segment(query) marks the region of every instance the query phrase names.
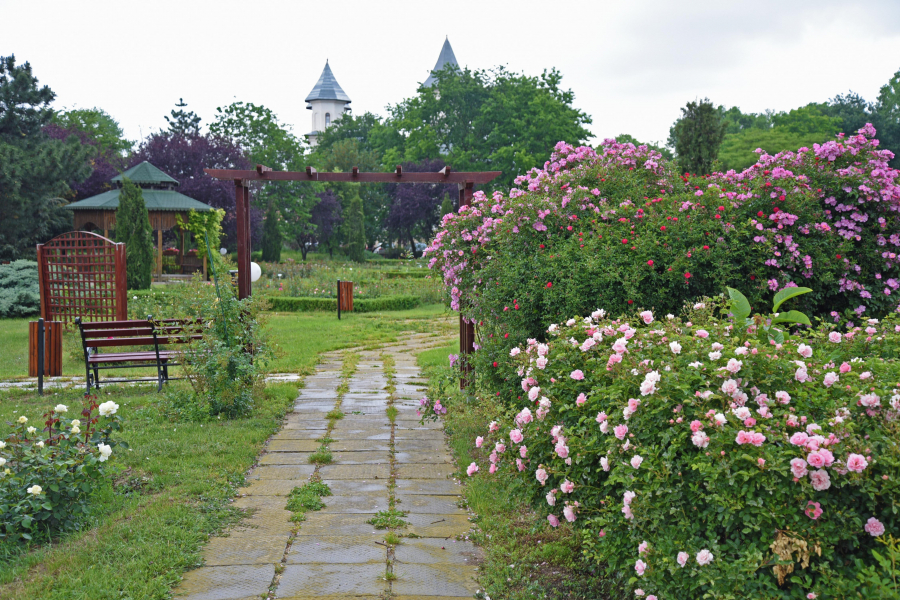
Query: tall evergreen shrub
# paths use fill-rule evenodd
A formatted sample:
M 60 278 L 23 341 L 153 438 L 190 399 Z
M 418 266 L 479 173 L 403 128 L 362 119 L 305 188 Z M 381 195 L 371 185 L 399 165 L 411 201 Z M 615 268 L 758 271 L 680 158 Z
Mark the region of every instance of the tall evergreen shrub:
M 279 214 L 274 202 L 270 200 L 266 214 L 263 233 L 262 260 L 270 262 L 280 262 L 281 253 L 283 242 L 282 233 L 279 222 Z
M 358 262 L 364 262 L 364 252 L 366 244 L 365 236 L 364 215 L 362 203 L 359 193 L 359 187 L 356 183 L 347 193 L 349 202 L 347 222 L 348 254 L 351 260 Z
M 128 179 L 124 177 L 122 190 L 119 197 L 119 206 L 116 212 L 116 241 L 126 243 L 127 283 L 129 289 L 148 289 L 150 285 L 153 262 L 152 232 L 150 224 L 148 211 L 145 205 L 141 189 Z

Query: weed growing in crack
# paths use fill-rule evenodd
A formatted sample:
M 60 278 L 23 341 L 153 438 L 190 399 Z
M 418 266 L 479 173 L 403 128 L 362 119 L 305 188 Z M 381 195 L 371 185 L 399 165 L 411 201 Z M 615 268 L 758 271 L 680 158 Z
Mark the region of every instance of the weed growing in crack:
M 376 512 L 376 516 L 366 522 L 372 524 L 376 529 L 397 528 L 402 528 L 407 526 L 408 524 L 403 518 L 406 514 L 402 511 L 394 509 Z
M 322 447 L 315 452 L 309 455 L 308 459 L 309 463 L 314 464 L 322 465 L 331 463 L 333 459 L 331 451 L 326 448 Z
M 295 513 L 291 520 L 297 522 L 301 522 L 305 520 L 305 513 L 308 511 L 318 511 L 325 507 L 325 505 L 320 498 L 333 495 L 328 485 L 319 481 L 309 481 L 300 486 L 296 487 L 289 493 L 286 509 Z

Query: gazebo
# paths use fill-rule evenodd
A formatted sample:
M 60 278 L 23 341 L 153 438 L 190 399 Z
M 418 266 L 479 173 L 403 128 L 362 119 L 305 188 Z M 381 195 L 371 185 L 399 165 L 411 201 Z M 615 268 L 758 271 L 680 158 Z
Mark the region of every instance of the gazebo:
M 181 243 L 176 252 L 181 273 L 186 274 L 202 271 L 205 279 L 207 272 L 207 257 L 185 255 L 185 231 L 179 227 L 176 217 L 180 214 L 182 222 L 187 222 L 189 211 L 202 212 L 216 210 L 212 207 L 175 191 L 179 182 L 145 160 L 110 180 L 113 188 L 101 194 L 69 204 L 65 207 L 74 212 L 74 229 L 79 230 L 102 230 L 104 237 L 109 237 L 109 230 L 115 228 L 116 209 L 119 205 L 119 197 L 125 176 L 140 188 L 148 211 L 151 228 L 156 233 L 157 245 L 157 278 L 162 280 L 163 250 L 163 231 L 179 229 Z

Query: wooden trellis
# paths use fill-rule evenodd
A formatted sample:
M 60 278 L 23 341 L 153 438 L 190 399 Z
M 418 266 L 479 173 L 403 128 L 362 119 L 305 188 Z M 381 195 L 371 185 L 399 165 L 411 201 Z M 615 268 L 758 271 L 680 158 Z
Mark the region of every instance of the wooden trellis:
M 92 321 L 127 320 L 127 292 L 125 244 L 113 242 L 105 237 L 85 231 L 73 231 L 56 237 L 44 244 L 36 245 L 39 269 L 41 317 L 46 321 L 72 321 L 77 317 Z

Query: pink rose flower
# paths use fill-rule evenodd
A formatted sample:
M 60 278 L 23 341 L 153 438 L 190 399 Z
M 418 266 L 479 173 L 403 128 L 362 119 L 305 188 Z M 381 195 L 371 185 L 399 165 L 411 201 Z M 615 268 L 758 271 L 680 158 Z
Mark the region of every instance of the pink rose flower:
M 522 460 L 517 458 L 516 461 L 516 465 L 519 472 L 520 472 L 524 471 L 526 467 Z
M 798 348 L 798 353 L 804 358 L 809 358 L 812 356 L 813 352 L 812 348 L 805 344 L 800 344 Z
M 809 501 L 806 510 L 804 511 L 807 516 L 813 520 L 817 520 L 823 513 L 823 511 L 820 507 L 820 503 L 811 501 Z
M 549 522 L 552 527 L 558 527 L 559 523 L 559 520 L 555 515 L 551 514 L 547 517 Z
M 839 369 L 840 373 L 846 373 L 851 371 L 851 366 L 848 362 L 843 362 L 840 367 Z
M 630 462 L 631 466 L 635 469 L 638 469 L 642 463 L 644 459 L 639 455 L 635 455 L 631 460 Z
M 791 444 L 799 446 L 805 446 L 808 440 L 808 435 L 804 432 L 796 432 L 791 436 L 790 441 Z
M 834 331 L 829 334 L 829 341 L 833 343 L 839 343 L 842 341 L 842 337 L 840 333 Z
M 826 387 L 830 387 L 839 380 L 839 376 L 833 372 L 829 372 L 824 376 L 823 383 Z
M 752 437 L 750 432 L 747 432 L 742 430 L 738 432 L 735 440 L 738 445 L 742 445 L 751 442 Z
M 477 436 L 475 442 L 476 448 L 481 448 L 483 444 L 484 438 L 481 436 Z
M 696 556 L 697 563 L 702 566 L 708 565 L 713 561 L 714 557 L 712 553 L 709 550 L 705 549 L 699 552 Z
M 578 397 L 576 399 L 576 405 L 578 406 L 582 406 L 586 401 L 586 397 L 584 393 L 580 393 Z
M 479 468 L 475 462 L 472 462 L 467 468 L 467 475 L 470 477 L 474 475 L 479 469 Z
M 868 462 L 865 457 L 859 454 L 851 453 L 848 457 L 846 463 L 848 470 L 855 472 L 860 473 L 868 466 Z
M 628 432 L 628 428 L 626 424 L 621 424 L 614 427 L 614 436 L 620 440 L 624 439 Z
M 885 533 L 885 527 L 880 521 L 873 517 L 870 517 L 865 525 L 864 530 L 872 536 L 875 537 L 879 537 Z
M 800 458 L 795 458 L 790 461 L 792 474 L 797 478 L 805 477 L 808 472 L 807 465 L 806 461 Z
M 545 469 L 541 468 L 538 468 L 535 474 L 536 478 L 540 483 L 543 486 L 546 482 L 549 476 Z
M 688 553 L 684 552 L 679 552 L 676 561 L 681 567 L 685 567 L 689 559 Z
M 572 492 L 574 489 L 574 484 L 566 478 L 563 483 L 560 485 L 560 489 L 562 492 L 567 494 Z
M 695 332 L 696 336 L 704 339 L 708 338 L 709 334 L 706 330 L 700 329 Z
M 647 567 L 646 563 L 639 558 L 635 564 L 635 570 L 639 576 L 643 576 L 645 571 Z
M 526 458 L 527 452 L 527 447 L 523 445 L 519 449 L 519 453 L 522 459 Z
M 815 451 L 810 453 L 807 457 L 807 463 L 811 466 L 815 468 L 821 468 L 825 466 L 825 458 L 819 451 Z
M 510 433 L 510 438 L 512 442 L 518 444 L 523 441 L 524 437 L 520 429 L 513 429 Z
M 703 429 L 703 425 L 701 421 L 697 420 L 693 420 L 690 424 L 690 428 L 693 433 L 695 433 Z
M 827 471 L 823 470 L 816 470 L 809 473 L 810 480 L 813 487 L 816 491 L 824 491 L 830 488 L 831 484 L 830 481 L 830 477 Z
M 649 545 L 647 541 L 643 541 L 638 545 L 638 550 L 639 554 L 642 554 L 647 551 Z
M 569 449 L 564 443 L 560 443 L 555 446 L 555 451 L 558 456 L 563 459 L 567 458 L 569 454 Z
M 489 468 L 489 474 L 494 474 L 497 470 L 497 465 L 494 463 L 492 463 Z
M 579 381 L 584 379 L 584 375 L 582 371 L 578 369 L 575 369 L 570 375 L 570 377 L 574 380 L 579 380 Z
M 600 412 L 595 419 L 597 423 L 603 423 L 607 418 L 607 416 L 605 412 Z
M 574 522 L 576 519 L 574 508 L 570 505 L 566 505 L 563 511 L 564 516 L 569 523 Z
M 557 490 L 552 490 L 545 496 L 547 503 L 551 506 L 555 506 L 556 501 L 555 492 Z

